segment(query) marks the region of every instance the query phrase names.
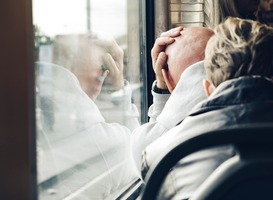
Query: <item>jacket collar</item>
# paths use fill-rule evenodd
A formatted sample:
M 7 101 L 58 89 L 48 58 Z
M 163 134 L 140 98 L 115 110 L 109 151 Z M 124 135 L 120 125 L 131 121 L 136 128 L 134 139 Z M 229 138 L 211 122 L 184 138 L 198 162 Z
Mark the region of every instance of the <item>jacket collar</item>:
M 210 110 L 234 105 L 250 103 L 255 102 L 269 101 L 273 101 L 273 81 L 267 78 L 261 77 L 255 76 L 257 77 L 241 77 L 225 81 L 219 85 L 211 95 L 210 97 L 196 105 L 189 114 L 194 115 L 198 113 Z

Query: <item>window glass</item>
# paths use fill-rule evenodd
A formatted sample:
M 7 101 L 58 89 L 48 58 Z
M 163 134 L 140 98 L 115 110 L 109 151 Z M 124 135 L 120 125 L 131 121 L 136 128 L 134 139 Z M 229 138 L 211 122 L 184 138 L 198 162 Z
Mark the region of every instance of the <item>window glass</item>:
M 35 34 L 36 76 L 36 113 L 37 135 L 37 162 L 39 199 L 113 199 L 134 182 L 137 178 L 130 155 L 130 132 L 139 125 L 142 110 L 145 112 L 141 102 L 143 91 L 142 75 L 140 68 L 140 36 L 139 8 L 138 1 L 131 0 L 33 0 L 33 22 Z

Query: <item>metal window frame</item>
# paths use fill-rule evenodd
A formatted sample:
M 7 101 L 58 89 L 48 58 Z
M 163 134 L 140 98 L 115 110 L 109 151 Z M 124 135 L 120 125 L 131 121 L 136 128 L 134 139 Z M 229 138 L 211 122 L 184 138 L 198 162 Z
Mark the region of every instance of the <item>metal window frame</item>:
M 0 130 L 0 151 L 1 159 L 0 172 L 1 170 L 0 190 L 1 198 L 6 199 L 37 200 L 36 159 L 35 116 L 35 85 L 34 76 L 35 72 L 34 67 L 34 41 L 32 19 L 32 0 L 20 0 L 22 1 L 11 0 L 1 2 L 0 11 L 2 15 L 1 19 L 2 29 L 0 34 L 1 48 L 1 79 L 1 95 L 0 102 L 1 106 L 0 119 L 1 123 Z M 142 4 L 145 8 L 145 14 L 140 17 L 143 23 L 141 39 L 142 43 L 143 53 L 141 64 L 144 73 L 143 80 L 147 95 L 143 95 L 143 100 L 144 108 L 148 109 L 148 106 L 152 104 L 152 97 L 150 89 L 155 78 L 152 66 L 150 51 L 153 46 L 155 36 L 154 25 L 154 0 L 149 1 L 141 0 Z M 147 117 L 147 112 L 143 112 Z
M 153 0 L 141 0 L 140 3 L 140 9 L 144 12 L 140 13 L 140 21 L 142 25 L 140 28 L 140 51 L 141 49 L 140 56 L 141 54 L 140 61 L 140 65 L 142 77 L 143 84 L 142 103 L 141 107 L 143 108 L 142 116 L 141 117 L 141 122 L 145 124 L 148 120 L 148 118 L 147 114 L 149 106 L 152 105 L 153 99 L 151 92 L 151 88 L 154 80 L 155 80 L 155 77 L 154 72 L 152 67 L 151 50 L 153 46 L 155 39 L 155 27 L 153 26 L 155 23 L 155 17 L 154 13 L 155 7 L 154 9 L 155 1 Z

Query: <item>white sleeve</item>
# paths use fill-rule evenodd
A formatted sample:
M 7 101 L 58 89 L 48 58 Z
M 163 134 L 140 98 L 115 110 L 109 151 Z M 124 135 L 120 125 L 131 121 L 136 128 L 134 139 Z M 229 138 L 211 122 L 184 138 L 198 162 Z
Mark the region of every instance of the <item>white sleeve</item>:
M 164 94 L 157 94 L 154 92 L 152 92 L 153 96 L 153 104 L 150 108 L 148 113 L 151 118 L 149 123 L 143 125 L 135 130 L 133 134 L 132 150 L 134 154 L 134 158 L 137 166 L 140 169 L 142 161 L 141 160 L 141 155 L 145 148 L 156 140 L 161 136 L 181 122 L 188 114 L 193 107 L 198 103 L 206 98 L 202 85 L 202 82 L 205 76 L 203 61 L 196 63 L 186 69 L 183 73 L 177 85 L 172 93 L 169 97 L 164 99 Z
M 166 103 L 170 96 L 170 94 L 159 94 L 153 91 L 151 91 L 152 93 L 153 99 L 153 103 L 149 108 L 148 113 L 149 119 L 150 117 L 149 122 L 155 122 L 157 117 L 160 115 Z
M 74 74 L 62 67 L 53 64 L 37 63 L 36 66 L 39 73 L 36 80 L 37 84 L 36 97 L 37 101 L 36 105 L 37 137 L 37 152 L 38 182 L 39 184 L 54 177 L 58 180 L 56 184 L 60 189 L 59 194 L 72 191 L 83 186 L 85 187 L 81 194 L 83 199 L 89 198 L 94 199 L 103 199 L 108 196 L 113 192 L 118 191 L 129 184 L 133 179 L 138 178 L 135 172 L 130 150 L 131 144 L 131 132 L 128 128 L 117 123 L 107 123 L 101 113 L 97 106 L 82 89 L 77 79 Z M 132 106 L 129 102 L 127 106 Z
M 147 146 L 149 145 L 169 130 L 159 123 L 155 122 L 150 122 L 148 123 L 147 123 L 134 130 L 132 134 L 132 152 L 135 164 L 136 164 L 138 170 L 140 171 L 141 170 L 142 158 L 141 160 L 142 153 Z
M 109 90 L 106 88 L 104 88 L 99 96 L 96 101 L 97 106 L 98 105 L 99 109 L 107 122 L 112 123 L 112 122 L 117 123 L 118 123 L 125 126 L 131 130 L 132 131 L 136 128 L 140 126 L 139 119 L 139 112 L 135 104 L 132 103 L 132 90 L 130 85 L 128 81 L 125 80 L 125 85 L 122 89 L 114 91 Z
M 140 171 L 141 165 L 141 155 L 143 150 L 150 144 L 162 135 L 168 130 L 162 124 L 157 122 L 157 118 L 161 113 L 166 103 L 170 96 L 170 94 L 159 94 L 153 91 L 152 90 L 153 99 L 153 103 L 150 107 L 148 113 L 148 117 L 149 115 L 150 119 L 148 123 L 142 125 L 134 130 L 132 134 L 132 151 L 134 160 L 139 171 Z

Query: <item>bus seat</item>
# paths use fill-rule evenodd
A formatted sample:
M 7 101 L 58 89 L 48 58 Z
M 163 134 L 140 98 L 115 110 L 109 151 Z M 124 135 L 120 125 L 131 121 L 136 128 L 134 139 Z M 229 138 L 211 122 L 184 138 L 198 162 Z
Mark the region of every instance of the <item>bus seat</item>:
M 189 200 L 244 200 L 261 199 L 265 200 L 273 199 L 273 123 L 267 124 L 261 124 L 243 125 L 237 126 L 205 132 L 199 134 L 190 138 L 184 139 L 166 149 L 154 163 L 150 168 L 145 179 L 145 183 L 141 196 L 141 200 L 152 200 L 157 199 L 160 189 L 170 169 L 177 164 L 178 161 L 190 154 L 203 149 L 216 146 L 232 144 L 236 147 L 237 155 L 229 159 L 218 167 L 197 190 Z

